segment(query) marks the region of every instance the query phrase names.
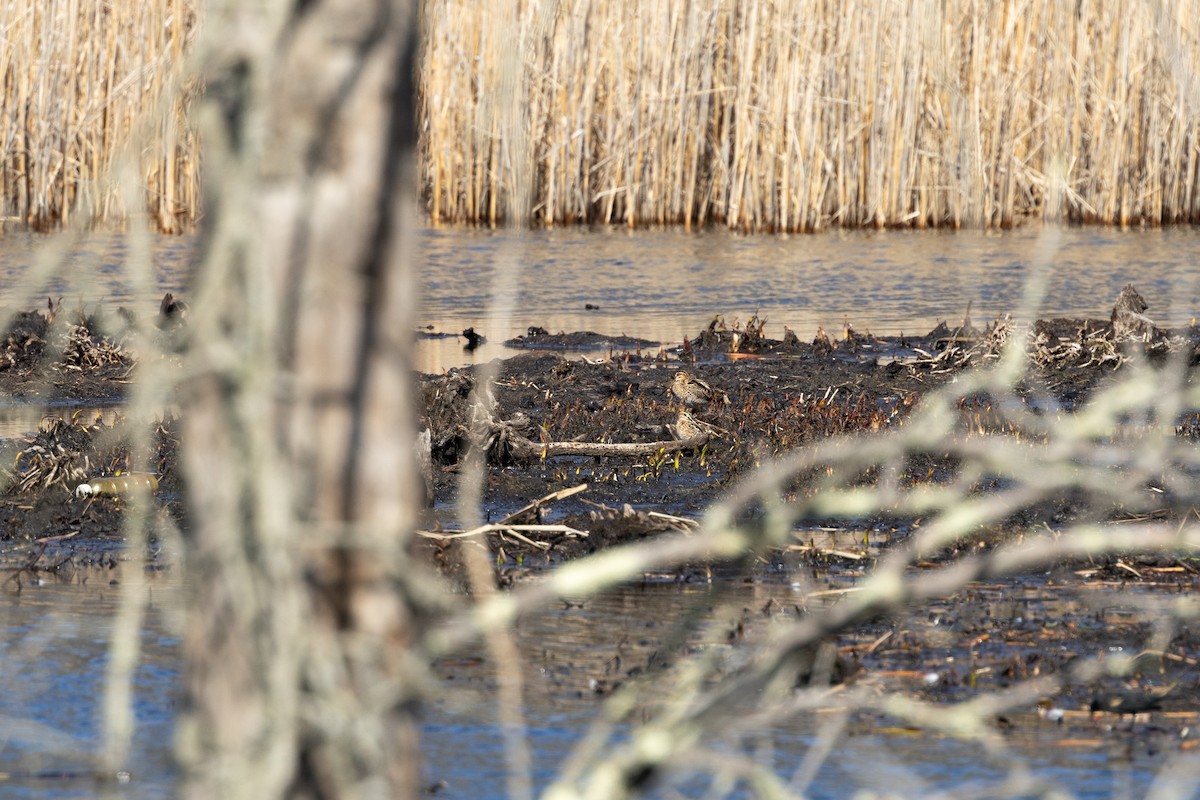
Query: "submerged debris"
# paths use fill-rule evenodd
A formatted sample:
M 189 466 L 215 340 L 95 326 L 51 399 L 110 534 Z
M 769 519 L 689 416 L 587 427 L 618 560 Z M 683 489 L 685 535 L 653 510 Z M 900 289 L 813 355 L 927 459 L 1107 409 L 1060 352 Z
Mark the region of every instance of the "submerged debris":
M 479 333 L 472 327 L 465 328 L 461 335 L 467 340 L 463 350 L 472 351 L 476 349 L 487 341 L 486 336 Z
M 1144 299 L 1131 284 L 1127 284 L 1122 290 L 1118 297 L 1110 318 L 1113 337 L 1117 342 L 1133 340 L 1149 344 L 1166 336 L 1144 313 L 1149 307 Z
M 153 473 L 131 473 L 130 468 L 137 460 L 132 456 L 131 433 L 125 419 L 119 415 L 106 424 L 99 414 L 80 411 L 68 418 L 50 417 L 44 419 L 34 437 L 12 454 L 12 470 L 7 473 L 7 494 L 33 494 L 44 496 L 57 487 L 64 492 L 57 497 L 90 494 L 115 494 L 132 483 L 151 485 L 157 491 L 159 481 L 165 477 L 174 485 L 174 467 L 179 439 L 175 432 L 176 420 L 169 418 L 157 423 L 150 435 L 150 444 L 154 449 L 146 465 Z M 81 483 L 89 484 L 93 489 L 83 493 L 76 491 Z
M 150 493 L 156 492 L 158 488 L 158 480 L 156 475 L 144 473 L 128 473 L 111 476 L 94 477 L 76 487 L 75 493 L 76 497 L 83 497 L 99 495 L 109 495 L 114 496 L 132 494 L 140 490 L 144 490 Z

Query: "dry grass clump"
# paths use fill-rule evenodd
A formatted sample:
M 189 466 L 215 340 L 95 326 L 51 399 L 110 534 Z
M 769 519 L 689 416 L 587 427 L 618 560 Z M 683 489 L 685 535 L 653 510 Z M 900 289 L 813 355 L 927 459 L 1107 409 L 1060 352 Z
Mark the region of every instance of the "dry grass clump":
M 43 421 L 34 439 L 24 448 L 17 453 L 14 464 L 15 485 L 17 492 L 45 491 L 58 484 L 69 495 L 79 482 L 86 479 L 93 467 L 90 451 L 93 433 L 102 429 L 101 423 L 89 425 L 85 420 L 52 418 Z
M 47 312 L 25 311 L 16 314 L 0 345 L 0 371 L 10 370 L 34 377 L 49 368 L 88 373 L 94 377 L 126 377 L 136 363 L 134 355 L 127 349 L 121 339 L 110 337 L 100 311 L 89 315 L 81 308 L 66 314 L 61 313 L 61 299 L 58 304 L 50 302 Z
M 744 231 L 811 231 L 831 226 L 1010 226 L 1029 216 L 1113 224 L 1195 222 L 1200 218 L 1197 40 L 1195 2 L 1168 6 L 1085 4 L 1056 0 L 1030 2 L 799 3 L 663 0 L 618 3 L 572 0 L 553 6 L 519 0 L 478 5 L 456 0 L 426 0 L 427 45 L 422 74 L 424 187 L 434 220 L 491 224 L 532 218 L 541 224 L 590 223 L 721 225 Z
M 195 136 L 185 119 L 192 91 L 180 83 L 184 61 L 197 27 L 197 10 L 192 0 L 158 0 L 151 2 L 78 3 L 67 0 L 0 4 L 0 72 L 4 94 L 0 109 L 0 217 L 44 231 L 70 222 L 77 213 L 89 224 L 121 222 L 132 211 L 118 190 L 112 167 L 127 158 L 136 172 L 151 223 L 165 233 L 191 229 L 199 212 L 198 182 L 199 154 Z
M 126 372 L 130 371 L 135 363 L 133 355 L 119 342 L 96 330 L 95 323 L 81 314 L 74 322 L 70 323 L 66 330 L 61 362 L 63 369 L 79 371 L 99 370 L 108 367 L 116 366 L 124 368 Z
M 107 423 L 99 416 L 82 410 L 74 413 L 70 418 L 48 417 L 43 420 L 34 436 L 12 456 L 12 474 L 0 474 L 0 482 L 10 494 L 44 493 L 57 486 L 68 495 L 74 496 L 77 484 L 97 475 L 128 475 L 136 461 L 133 454 L 138 433 L 132 430 L 133 426 L 120 416 Z M 147 438 L 150 448 L 149 469 L 163 480 L 175 481 L 174 467 L 178 441 L 173 417 L 156 423 Z

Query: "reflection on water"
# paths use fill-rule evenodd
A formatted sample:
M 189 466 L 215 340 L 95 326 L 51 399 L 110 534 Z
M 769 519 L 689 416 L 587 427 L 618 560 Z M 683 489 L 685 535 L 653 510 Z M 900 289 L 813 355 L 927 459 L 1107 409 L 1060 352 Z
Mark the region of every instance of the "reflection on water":
M 1031 228 L 1006 232 L 942 231 L 834 232 L 813 236 L 741 236 L 724 232 L 699 233 L 562 230 L 515 233 L 453 229 L 425 233 L 420 324 L 455 333 L 472 326 L 490 338 L 473 356 L 462 351 L 463 340 L 425 340 L 418 343 L 417 367 L 428 372 L 514 353 L 499 343 L 539 324 L 551 331 L 593 330 L 606 335 L 624 334 L 675 344 L 696 333 L 718 313 L 743 320 L 756 313 L 768 319 L 767 335 L 780 339 L 783 324 L 810 340 L 819 326 L 834 334 L 847 320 L 857 329 L 883 334 L 925 333 L 941 320 L 960 321 L 969 302 L 977 324 L 1009 311 L 1019 318 L 1067 316 L 1107 317 L 1123 285 L 1133 282 L 1151 306 L 1149 315 L 1161 324 L 1186 325 L 1196 314 L 1200 292 L 1200 269 L 1194 256 L 1200 237 L 1194 228 L 1121 231 L 1095 228 L 1051 229 Z M 1025 289 L 1044 279 L 1026 314 Z
M 719 580 L 711 584 L 648 582 L 526 616 L 515 629 L 522 663 L 495 668 L 484 653 L 468 653 L 434 663 L 433 694 L 422 718 L 427 784 L 446 781 L 438 796 L 455 798 L 502 797 L 508 772 L 504 742 L 515 733 L 497 723 L 497 679 L 502 669 L 520 669 L 524 682 L 524 721 L 533 759 L 534 783 L 540 790 L 555 778 L 597 720 L 613 690 L 634 671 L 667 668 L 687 655 L 702 651 L 730 670 L 743 661 L 752 642 L 803 609 L 839 602 L 834 589 L 847 585 L 841 577 L 819 578 L 806 568 L 782 580 Z M 180 682 L 179 606 L 182 581 L 177 568 L 147 574 L 149 606 L 142 638 L 143 663 L 135 678 L 136 733 L 130 783 L 99 788 L 85 782 L 63 780 L 62 774 L 89 770 L 99 746 L 100 708 L 109 637 L 128 564 L 112 569 L 89 567 L 59 580 L 47 576 L 6 583 L 0 598 L 0 797 L 83 798 L 153 798 L 174 796 L 178 777 L 170 756 Z M 1128 782 L 1133 797 L 1140 794 L 1164 762 L 1141 751 L 1113 763 L 1105 746 L 1064 744 L 1082 726 L 1094 739 L 1101 728 L 1080 718 L 1066 727 L 1040 722 L 1032 711 L 1016 711 L 1006 742 L 1014 758 L 1002 762 L 987 758 L 979 745 L 928 734 L 883 731 L 873 716 L 850 724 L 837 738 L 835 750 L 814 766 L 805 796 L 834 798 L 869 789 L 893 796 L 924 797 L 937 790 L 958 795 L 968 785 L 994 797 L 1016 765 L 1043 781 L 1069 788 L 1078 796 L 1105 796 L 1116 780 Z M 738 752 L 769 768 L 784 781 L 795 775 L 836 712 L 790 714 L 766 727 L 734 717 L 724 735 L 702 743 L 716 754 Z M 1023 604 L 1021 615 L 1035 610 L 1057 619 L 1077 619 L 1095 605 L 1119 602 L 1112 591 L 1083 603 L 1059 591 L 999 584 L 979 589 L 982 597 Z M 670 784 L 684 797 L 703 797 L 708 783 L 695 764 Z M 922 611 L 908 622 L 918 637 L 941 626 Z M 990 618 L 1005 619 L 1013 612 L 972 602 L 972 609 Z M 611 736 L 619 742 L 629 731 L 619 725 Z M 1109 741 L 1124 746 L 1131 737 L 1118 735 Z M 918 657 L 937 646 L 928 643 L 913 654 Z
M 73 308 L 77 303 L 127 306 L 141 315 L 154 313 L 164 292 L 186 295 L 188 263 L 195 250 L 195 237 L 153 236 L 146 239 L 145 260 L 141 259 L 141 242 L 123 234 L 100 233 L 43 235 L 17 232 L 4 234 L 0 244 L 0 308 L 44 309 L 47 296 L 64 299 L 64 308 Z
M 100 748 L 101 711 L 109 643 L 126 570 L 135 567 L 120 563 L 112 569 L 101 567 L 64 568 L 59 574 L 22 574 L 18 580 L 10 569 L 4 570 L 0 602 L 0 771 L 0 797 L 72 798 L 98 796 L 102 789 L 87 777 L 98 767 L 94 759 Z M 132 778 L 128 784 L 102 786 L 105 797 L 158 798 L 170 796 L 175 777 L 171 748 L 180 682 L 178 623 L 181 584 L 176 569 L 147 573 L 149 602 L 141 639 L 142 661 L 133 683 L 137 728 L 133 745 Z M 9 563 L 20 554 L 10 553 L 4 560 Z
M 474 229 L 432 229 L 421 232 L 419 324 L 453 334 L 471 326 L 489 338 L 474 354 L 464 352 L 462 338 L 419 340 L 415 364 L 427 372 L 513 354 L 500 343 L 538 324 L 552 332 L 590 330 L 609 335 L 625 334 L 673 345 L 698 332 L 716 314 L 744 321 L 756 313 L 768 319 L 767 335 L 779 338 L 784 324 L 810 340 L 819 326 L 834 334 L 845 323 L 880 334 L 924 333 L 942 320 L 960 321 L 969 303 L 976 323 L 1010 311 L 1018 316 L 1107 316 L 1121 287 L 1132 281 L 1150 304 L 1150 316 L 1162 325 L 1190 323 L 1200 302 L 1200 267 L 1193 255 L 1200 241 L 1200 232 L 1190 227 L 1123 231 L 1099 228 L 1047 229 L 1032 227 L 1008 232 L 948 231 L 831 232 L 812 236 L 743 236 L 722 231 L 702 232 L 567 229 L 517 232 Z M 139 251 L 129 236 L 90 233 L 77 238 L 14 233 L 0 241 L 0 307 L 42 308 L 48 294 L 74 302 L 129 305 L 140 313 L 153 313 L 163 292 L 187 295 L 188 266 L 195 247 L 194 238 L 154 236 L 147 242 L 151 265 L 144 283 L 135 282 L 128 263 Z M 41 280 L 32 280 L 42 263 L 52 266 Z M 49 261 L 37 254 L 45 246 L 56 253 Z M 1024 292 L 1045 282 L 1026 303 Z
M 793 581 L 721 581 L 706 585 L 653 582 L 621 589 L 579 604 L 568 604 L 523 618 L 515 634 L 523 663 L 492 666 L 484 652 L 434 665 L 441 682 L 424 730 L 428 784 L 445 781 L 438 796 L 457 798 L 500 796 L 507 774 L 505 742 L 517 733 L 497 722 L 498 674 L 520 669 L 535 789 L 544 790 L 589 736 L 617 682 L 639 672 L 672 667 L 682 656 L 703 651 L 730 670 L 741 663 L 747 652 L 740 639 L 753 642 L 787 620 L 790 611 L 839 601 L 831 589 L 844 583 L 806 577 L 809 570 L 798 570 Z M 1109 796 L 1115 783 L 1129 786 L 1129 796 L 1140 796 L 1164 765 L 1161 753 L 1179 747 L 1172 732 L 1150 743 L 1131 734 L 1106 736 L 1104 721 L 1092 722 L 1084 711 L 1074 711 L 1067 725 L 1042 721 L 1032 707 L 1005 713 L 1010 722 L 1000 753 L 986 751 L 982 744 L 899 727 L 889 731 L 877 712 L 849 716 L 845 729 L 839 729 L 839 692 L 833 693 L 826 712 L 802 710 L 759 726 L 750 715 L 732 714 L 723 734 L 704 739 L 699 760 L 650 791 L 649 796 L 703 797 L 711 786 L 703 775 L 723 753 L 737 753 L 769 768 L 785 783 L 808 769 L 806 785 L 792 785 L 798 796 L 834 799 L 871 791 L 894 797 L 963 796 L 1012 796 L 1009 779 L 1042 782 L 1044 787 L 1068 788 L 1078 797 Z M 1055 619 L 1077 619 L 1091 608 L 1062 590 L 1008 584 L 982 588 L 970 603 L 971 610 L 990 619 L 995 612 L 985 599 L 1017 597 L 1025 614 L 1036 613 Z M 869 673 L 860 680 L 872 706 L 897 686 Z M 946 627 L 919 610 L 899 627 L 914 626 L 918 637 Z M 915 659 L 946 662 L 945 651 L 928 641 L 911 653 Z M 824 757 L 802 767 L 822 735 L 832 735 L 837 743 Z M 631 718 L 650 719 L 659 697 L 640 697 Z M 628 725 L 618 725 L 608 738 L 619 743 L 629 735 Z M 1110 750 L 1126 748 L 1123 758 L 1113 761 Z M 920 694 L 920 677 L 912 677 L 910 689 Z M 1014 790 L 1016 796 L 1036 796 L 1042 792 Z M 679 626 L 690 618 L 693 625 L 681 636 Z M 754 797 L 749 791 L 733 791 L 731 797 Z M 1119 602 L 1111 588 L 1104 596 L 1108 602 Z
M 90 425 L 96 423 L 111 427 L 123 411 L 118 407 L 70 404 L 60 404 L 52 405 L 25 403 L 0 403 L 0 439 L 13 439 L 23 437 L 37 431 L 43 422 L 57 419 L 74 420 Z

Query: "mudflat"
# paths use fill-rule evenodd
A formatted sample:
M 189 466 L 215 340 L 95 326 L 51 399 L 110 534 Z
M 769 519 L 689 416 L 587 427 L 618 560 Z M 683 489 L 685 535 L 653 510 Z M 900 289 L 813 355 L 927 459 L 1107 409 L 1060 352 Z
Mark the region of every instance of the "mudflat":
M 677 346 L 655 347 L 638 340 L 582 358 L 562 356 L 581 336 L 538 331 L 512 357 L 436 375 L 415 375 L 419 428 L 427 445 L 427 510 L 417 547 L 451 582 L 459 577 L 455 504 L 464 473 L 483 470 L 482 508 L 491 528 L 473 538 L 490 549 L 501 584 L 538 577 L 547 568 L 615 545 L 696 531 L 708 509 L 758 472 L 822 442 L 864 443 L 920 424 L 923 399 L 1000 367 L 1018 347 L 1023 367 L 1002 397 L 985 390 L 951 392 L 947 423 L 959 435 L 985 442 L 1045 437 L 1027 424 L 1033 418 L 1051 427 L 1084 411 L 1093 398 L 1134 371 L 1164 381 L 1196 369 L 1200 330 L 1159 330 L 1130 286 L 1107 319 L 1054 319 L 1021 325 L 1007 318 L 941 325 L 922 336 L 870 336 L 847 328 L 807 339 L 762 320 L 732 321 L 719 317 Z M 148 351 L 136 353 L 122 335 L 122 319 L 50 308 L 17 314 L 0 349 L 0 389 L 13 401 L 52 408 L 37 430 L 0 444 L 7 482 L 0 500 L 0 535 L 9 585 L 55 576 L 67 579 L 79 565 L 114 564 L 121 554 L 127 508 L 141 499 L 154 505 L 145 522 L 152 545 L 169 532 L 187 534 L 187 515 L 177 467 L 179 421 L 169 414 L 138 422 L 71 408 L 121 404 L 143 358 L 176 360 L 178 320 L 163 302 Z M 1186 552 L 1058 562 L 1051 571 L 982 583 L 925 607 L 935 617 L 871 619 L 838 635 L 834 675 L 839 681 L 865 671 L 893 686 L 945 698 L 983 679 L 1001 683 L 1062 669 L 1094 648 L 1142 648 L 1149 619 L 1116 623 L 1094 614 L 1078 594 L 1139 582 L 1149 590 L 1189 588 L 1198 573 Z M 750 552 L 735 563 L 689 563 L 643 579 L 683 583 L 722 577 L 775 582 L 804 577 L 804 600 L 749 609 L 730 636 L 739 639 L 767 619 L 803 615 L 809 603 L 826 603 L 870 573 L 875 562 L 924 523 L 919 514 L 877 513 L 855 517 L 810 515 L 796 520 L 792 539 Z M 913 568 L 932 568 L 1038 529 L 1050 531 L 1082 518 L 1114 523 L 1134 518 L 1184 519 L 1190 511 L 1188 495 L 1154 492 L 1141 507 L 1100 507 L 1071 493 L 1016 509 L 1000 523 L 948 544 Z M 902 489 L 954 484 L 962 478 L 955 454 L 916 452 L 890 475 L 868 469 L 854 479 L 866 487 L 889 479 Z M 822 491 L 824 471 L 812 468 L 794 473 L 782 484 L 780 503 Z M 1119 695 L 1122 683 L 1068 688 L 1067 703 L 1081 709 Z M 1171 434 L 1187 442 L 1199 431 L 1196 413 L 1182 409 Z M 749 505 L 739 518 L 749 526 L 772 510 Z M 1012 606 L 1001 637 L 995 635 L 997 604 Z M 1181 701 L 1154 695 L 1154 704 L 1176 707 Z M 972 493 L 996 488 L 983 477 Z M 131 473 L 139 478 L 125 482 L 103 480 Z
M 1156 329 L 1135 289 L 1127 287 L 1109 320 L 1053 319 L 1021 326 L 1006 318 L 975 324 L 969 317 L 918 336 L 873 336 L 846 329 L 804 340 L 782 325 L 777 339 L 766 320 L 729 321 L 719 315 L 682 344 L 666 347 L 635 339 L 615 342 L 588 358 L 565 358 L 560 351 L 596 334 L 533 332 L 514 341 L 514 356 L 437 375 L 416 374 L 418 425 L 428 436 L 427 496 L 430 528 L 451 524 L 459 479 L 474 450 L 485 466 L 483 512 L 495 523 L 533 503 L 519 520 L 555 521 L 590 535 L 539 538 L 536 545 L 500 535 L 493 544 L 526 566 L 553 562 L 687 525 L 737 482 L 771 460 L 830 437 L 872 435 L 903 427 L 922 397 L 973 370 L 989 370 L 1014 343 L 1026 350 L 1027 364 L 1008 399 L 977 393 L 955 399 L 960 429 L 999 436 L 1012 433 L 1012 399 L 1046 417 L 1072 413 L 1136 362 L 1160 370 L 1195 361 L 1200 331 Z M 76 544 L 117 535 L 125 496 L 76 493 L 89 479 L 145 470 L 157 477 L 159 504 L 186 528 L 175 465 L 179 425 L 170 414 L 139 423 L 136 432 L 120 412 L 107 422 L 87 407 L 120 407 L 144 357 L 175 360 L 186 306 L 168 295 L 158 310 L 145 356 L 129 347 L 132 313 L 64 310 L 61 304 L 16 314 L 0 346 L 0 391 L 12 402 L 46 407 L 52 411 L 30 435 L 0 443 L 8 480 L 0 504 L 4 540 L 20 543 L 69 534 Z M 948 480 L 955 466 L 924 456 L 908 466 L 906 481 Z M 1188 415 L 1177 421 L 1180 436 L 1193 436 L 1196 422 Z M 870 523 L 901 531 L 908 520 L 880 519 Z M 679 394 L 688 385 L 712 390 L 698 398 Z M 573 490 L 567 497 L 538 504 L 539 498 Z M 150 451 L 133 453 L 135 439 Z M 1036 511 L 1059 516 L 1064 508 Z M 837 527 L 839 520 L 811 520 Z

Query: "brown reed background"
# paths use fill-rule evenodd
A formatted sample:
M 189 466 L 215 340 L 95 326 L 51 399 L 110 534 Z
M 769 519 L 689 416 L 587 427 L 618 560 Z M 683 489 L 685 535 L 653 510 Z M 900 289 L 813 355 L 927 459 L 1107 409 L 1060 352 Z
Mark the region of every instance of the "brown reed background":
M 74 223 L 112 227 L 124 224 L 130 211 L 115 178 L 123 168 L 135 171 L 152 227 L 168 233 L 192 229 L 199 213 L 199 149 L 185 118 L 191 89 L 180 82 L 185 58 L 198 26 L 194 0 L 113 0 L 104 3 L 79 0 L 31 0 L 0 3 L 0 73 L 4 98 L 0 110 L 0 218 L 44 230 Z
M 543 224 L 722 225 L 744 231 L 810 231 L 832 226 L 1009 226 L 1028 216 L 1119 224 L 1193 222 L 1199 220 L 1200 2 L 1079 3 L 1074 0 L 981 3 L 974 0 L 705 0 L 425 1 L 428 49 L 424 70 L 424 154 L 429 207 L 435 220 L 495 224 L 515 215 Z M 533 169 L 529 197 L 514 197 L 521 169 Z
M 422 69 L 422 166 L 427 209 L 435 222 L 725 226 L 743 231 L 811 231 L 833 226 L 1008 226 L 1030 217 L 1122 225 L 1200 221 L 1200 33 L 1200 1 L 1080 4 L 1072 0 L 982 3 L 965 0 L 858 1 L 680 0 L 424 0 L 426 55 Z M 139 177 L 152 224 L 162 231 L 189 230 L 199 217 L 199 149 L 186 115 L 194 84 L 180 79 L 197 24 L 194 0 L 46 1 L 0 4 L 0 63 L 5 97 L 0 112 L 0 216 L 45 230 L 81 216 L 88 225 L 122 225 L 128 212 L 111 174 L 112 165 L 128 155 Z

